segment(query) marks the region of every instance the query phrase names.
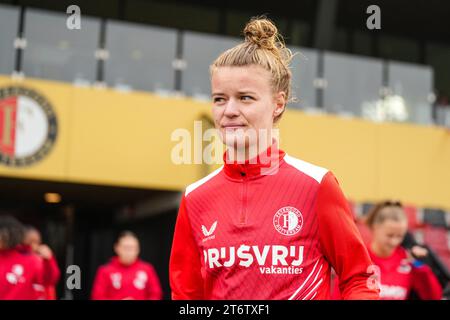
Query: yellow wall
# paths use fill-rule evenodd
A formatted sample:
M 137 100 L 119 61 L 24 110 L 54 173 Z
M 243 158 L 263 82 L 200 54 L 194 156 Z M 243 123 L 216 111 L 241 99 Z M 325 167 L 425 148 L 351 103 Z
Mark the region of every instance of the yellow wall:
M 209 104 L 181 98 L 165 98 L 146 93 L 122 93 L 107 89 L 79 88 L 68 84 L 32 79 L 13 81 L 7 77 L 0 77 L 0 88 L 12 84 L 26 86 L 36 90 L 50 101 L 57 115 L 59 131 L 55 146 L 47 157 L 32 166 L 23 168 L 11 168 L 0 164 L 0 176 L 25 178 L 174 190 L 180 190 L 205 174 L 205 167 L 201 165 L 175 165 L 170 161 L 171 151 L 177 142 L 171 141 L 171 133 L 179 127 L 193 131 L 193 122 L 209 114 L 210 108 Z M 328 115 L 310 115 L 294 110 L 287 110 L 280 124 L 281 145 L 289 154 L 331 169 L 337 176 L 347 196 L 355 201 L 374 201 L 386 198 L 394 198 L 420 206 L 450 209 L 450 132 L 442 128 L 417 126 L 406 124 L 377 124 L 359 119 L 344 119 Z
M 438 127 L 430 127 L 407 124 L 397 124 L 389 123 L 377 124 L 359 119 L 344 119 L 328 115 L 313 116 L 291 111 L 287 117 L 282 120 L 281 131 L 281 144 L 290 154 L 328 168 L 334 172 L 345 192 L 351 199 L 359 202 L 395 199 L 418 206 L 450 209 L 450 130 Z

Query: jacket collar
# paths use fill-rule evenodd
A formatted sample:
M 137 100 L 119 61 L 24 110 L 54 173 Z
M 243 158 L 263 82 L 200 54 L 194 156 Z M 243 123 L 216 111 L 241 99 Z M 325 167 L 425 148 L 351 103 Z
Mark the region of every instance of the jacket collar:
M 236 160 L 234 161 L 228 159 L 228 151 L 225 152 L 223 156 L 224 166 L 224 171 L 227 176 L 235 180 L 243 180 L 250 179 L 266 175 L 274 174 L 278 169 L 285 155 L 285 152 L 279 149 L 275 141 L 270 147 L 253 158 L 245 161 L 245 162 Z
M 113 265 L 117 267 L 126 268 L 130 268 L 138 264 L 139 260 L 139 258 L 134 262 L 130 265 L 126 265 L 120 262 L 118 256 L 113 256 L 111 259 L 112 266 Z

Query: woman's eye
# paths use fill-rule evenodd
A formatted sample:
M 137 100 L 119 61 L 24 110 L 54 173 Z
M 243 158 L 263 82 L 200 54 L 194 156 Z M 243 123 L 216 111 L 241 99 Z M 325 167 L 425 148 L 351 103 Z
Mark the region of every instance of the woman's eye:
M 224 101 L 224 98 L 220 97 L 216 97 L 213 99 L 214 103 L 220 103 Z
M 253 97 L 249 96 L 242 96 L 241 99 L 246 101 L 251 100 L 253 100 Z

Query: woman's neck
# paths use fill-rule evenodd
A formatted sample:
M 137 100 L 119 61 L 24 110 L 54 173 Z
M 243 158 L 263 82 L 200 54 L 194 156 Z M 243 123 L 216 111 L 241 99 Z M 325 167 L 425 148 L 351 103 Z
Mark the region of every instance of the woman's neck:
M 238 146 L 231 147 L 227 146 L 229 156 L 228 160 L 235 161 L 239 163 L 243 163 L 252 159 L 256 159 L 256 157 L 268 149 L 273 143 L 272 138 L 262 141 L 255 144 L 243 147 L 236 147 Z

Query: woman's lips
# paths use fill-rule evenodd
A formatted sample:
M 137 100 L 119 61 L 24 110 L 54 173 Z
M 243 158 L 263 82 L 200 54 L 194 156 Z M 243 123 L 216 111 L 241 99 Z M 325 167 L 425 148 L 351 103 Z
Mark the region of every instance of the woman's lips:
M 232 130 L 243 129 L 247 126 L 243 125 L 225 125 L 227 126 L 222 126 L 223 129 L 228 130 Z

